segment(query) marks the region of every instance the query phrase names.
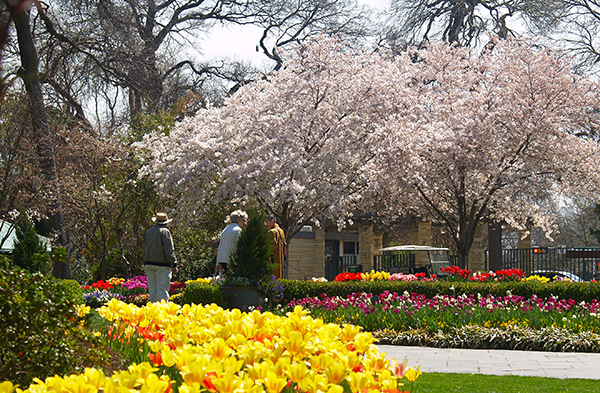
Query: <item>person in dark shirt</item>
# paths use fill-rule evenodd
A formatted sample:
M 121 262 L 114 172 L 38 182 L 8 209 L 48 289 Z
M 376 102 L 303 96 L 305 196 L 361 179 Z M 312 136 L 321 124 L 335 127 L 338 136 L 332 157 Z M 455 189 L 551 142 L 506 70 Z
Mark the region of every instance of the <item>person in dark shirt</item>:
M 145 269 L 149 294 L 151 302 L 158 302 L 164 300 L 168 302 L 169 296 L 170 282 L 173 274 L 177 274 L 178 270 L 171 233 L 167 226 L 172 220 L 168 218 L 167 213 L 157 213 L 151 220 L 157 224 L 148 230 L 145 235 L 144 246 L 144 257 Z

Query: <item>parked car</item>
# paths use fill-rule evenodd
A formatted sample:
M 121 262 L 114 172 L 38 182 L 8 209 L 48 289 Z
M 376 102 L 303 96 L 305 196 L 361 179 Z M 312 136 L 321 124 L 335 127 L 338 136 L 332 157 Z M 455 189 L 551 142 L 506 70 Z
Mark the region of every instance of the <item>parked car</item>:
M 542 277 L 546 277 L 552 280 L 556 280 L 557 276 L 561 280 L 567 280 L 574 282 L 583 282 L 584 280 L 580 277 L 572 273 L 563 271 L 542 270 L 532 271 L 532 275 L 537 275 Z

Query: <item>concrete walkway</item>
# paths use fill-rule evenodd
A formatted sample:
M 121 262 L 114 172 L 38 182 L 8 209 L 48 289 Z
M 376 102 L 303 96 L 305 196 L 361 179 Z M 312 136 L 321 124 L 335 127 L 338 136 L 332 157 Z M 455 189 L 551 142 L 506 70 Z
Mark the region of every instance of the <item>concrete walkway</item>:
M 464 373 L 479 374 L 547 377 L 566 379 L 569 378 L 600 379 L 600 353 L 568 353 L 502 350 L 450 349 L 381 345 L 377 345 L 380 352 L 386 353 L 388 358 L 395 358 L 401 362 L 406 356 L 409 367 L 416 368 L 420 365 L 420 370 L 425 373 L 430 372 Z

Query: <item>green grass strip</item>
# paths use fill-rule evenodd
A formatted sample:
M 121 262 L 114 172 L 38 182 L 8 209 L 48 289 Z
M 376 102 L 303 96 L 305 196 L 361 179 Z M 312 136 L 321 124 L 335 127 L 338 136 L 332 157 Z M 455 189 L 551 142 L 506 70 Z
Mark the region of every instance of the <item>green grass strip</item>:
M 535 377 L 515 376 L 502 376 L 475 374 L 443 373 L 432 373 L 428 372 L 421 375 L 414 384 L 412 393 L 437 393 L 441 392 L 448 393 L 540 393 L 553 392 L 551 393 L 572 392 L 584 393 L 600 392 L 600 380 L 582 379 L 566 379 Z M 410 389 L 410 382 L 400 389 Z

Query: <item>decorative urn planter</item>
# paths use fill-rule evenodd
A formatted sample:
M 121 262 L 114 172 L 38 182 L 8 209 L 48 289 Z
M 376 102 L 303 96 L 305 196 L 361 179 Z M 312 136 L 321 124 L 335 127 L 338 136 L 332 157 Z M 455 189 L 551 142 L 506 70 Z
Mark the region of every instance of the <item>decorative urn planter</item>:
M 244 287 L 221 287 L 220 289 L 227 306 L 230 309 L 236 308 L 244 312 L 250 311 L 261 305 L 261 302 L 265 302 L 266 295 L 256 287 L 251 287 L 248 286 Z

